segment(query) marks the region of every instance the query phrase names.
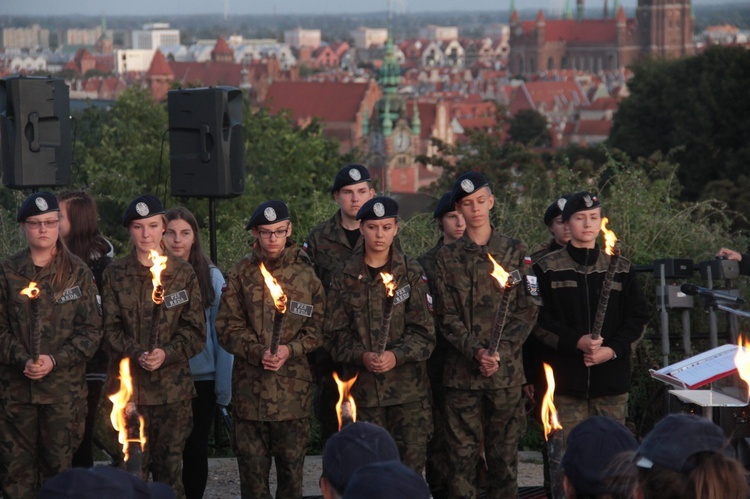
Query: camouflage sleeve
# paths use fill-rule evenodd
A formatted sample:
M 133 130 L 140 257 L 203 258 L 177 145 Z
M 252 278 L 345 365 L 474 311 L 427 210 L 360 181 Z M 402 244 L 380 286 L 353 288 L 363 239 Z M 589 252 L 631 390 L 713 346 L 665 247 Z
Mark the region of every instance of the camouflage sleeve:
M 407 362 L 421 361 L 429 358 L 435 346 L 436 339 L 434 321 L 428 305 L 428 298 L 429 290 L 422 276 L 422 268 L 415 262 L 409 262 L 409 279 L 411 287 L 411 294 L 406 303 L 405 329 L 401 337 L 391 345 L 390 349 L 396 357 L 397 366 Z
M 448 284 L 467 277 L 462 275 L 452 275 L 457 273 L 455 264 L 452 269 L 447 262 L 451 255 L 446 251 L 442 249 L 438 254 L 436 260 L 436 277 L 435 281 L 436 299 L 436 314 L 441 333 L 447 341 L 463 354 L 467 359 L 473 359 L 474 355 L 482 346 L 469 331 L 464 322 L 461 314 L 462 308 L 461 297 L 456 288 Z
M 50 352 L 54 357 L 58 368 L 65 368 L 91 358 L 98 349 L 102 338 L 102 321 L 97 302 L 98 291 L 89 268 L 85 265 L 81 265 L 77 270 L 77 278 L 75 284 L 80 287 L 82 297 L 74 302 L 76 308 L 74 322 L 74 332 L 58 351 Z
M 112 356 L 117 358 L 126 356 L 132 359 L 136 359 L 138 355 L 144 351 L 133 337 L 125 334 L 123 321 L 118 296 L 112 286 L 112 282 L 120 277 L 113 270 L 113 266 L 109 265 L 105 270 L 103 276 L 102 306 L 103 316 L 103 346 L 106 352 Z
M 305 321 L 305 325 L 300 329 L 292 341 L 286 344 L 290 351 L 290 358 L 300 357 L 309 353 L 315 350 L 321 346 L 323 342 L 323 328 L 325 316 L 325 293 L 319 279 L 310 271 L 308 287 L 311 289 L 311 295 L 313 308 L 312 315 Z
M 353 319 L 341 295 L 345 285 L 341 276 L 335 276 L 327 293 L 326 318 L 324 329 L 325 333 L 325 346 L 331 353 L 333 359 L 339 362 L 345 362 L 362 365 L 361 355 L 368 350 L 362 342 L 353 327 Z
M 3 268 L 0 270 L 0 363 L 15 366 L 23 371 L 26 362 L 30 356 L 27 350 L 13 333 L 10 324 L 9 311 L 8 280 Z
M 185 287 L 188 293 L 189 299 L 187 303 L 183 305 L 177 318 L 177 325 L 169 339 L 162 347 L 166 355 L 164 363 L 165 366 L 188 360 L 202 351 L 206 344 L 206 332 L 205 311 L 202 304 L 200 289 L 197 277 L 190 266 L 181 271 L 189 273 Z
M 228 352 L 232 354 L 237 358 L 245 360 L 256 367 L 260 365 L 263 352 L 266 346 L 252 339 L 258 338 L 258 334 L 250 329 L 251 325 L 247 316 L 247 312 L 242 305 L 245 301 L 244 294 L 244 289 L 239 275 L 233 269 L 227 277 L 226 287 L 222 294 L 219 309 L 216 320 L 216 328 L 219 344 Z

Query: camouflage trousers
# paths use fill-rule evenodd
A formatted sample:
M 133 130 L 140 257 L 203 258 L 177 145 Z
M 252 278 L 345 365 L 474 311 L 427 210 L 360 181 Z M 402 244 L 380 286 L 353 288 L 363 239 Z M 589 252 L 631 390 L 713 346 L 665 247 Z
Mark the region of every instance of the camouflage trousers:
M 429 399 L 425 399 L 397 405 L 382 407 L 357 407 L 357 420 L 376 424 L 387 429 L 396 442 L 402 463 L 421 474 L 425 466 L 427 445 L 432 433 L 432 414 Z
M 73 398 L 70 402 L 54 404 L 40 404 L 22 403 L 4 400 L 0 402 L 0 475 L 2 479 L 2 496 L 6 499 L 15 499 L 36 498 L 40 487 L 47 479 L 70 468 L 72 464 L 72 456 L 83 436 L 87 408 L 85 396 L 81 398 Z
M 139 412 L 145 421 L 145 432 L 147 441 L 143 455 L 143 478 L 147 479 L 150 470 L 154 481 L 169 484 L 174 490 L 177 498 L 184 498 L 185 494 L 182 479 L 182 456 L 187 438 L 192 430 L 192 410 L 191 399 L 168 404 L 158 405 L 142 405 L 138 407 Z
M 237 460 L 240 475 L 241 495 L 243 499 L 270 499 L 269 478 L 272 457 L 275 462 L 277 473 L 277 485 L 276 499 L 299 499 L 302 495 L 304 459 L 310 435 L 309 418 L 305 418 L 274 422 L 253 421 L 240 419 L 235 417 L 232 434 L 232 444 Z
M 431 376 L 433 434 L 427 445 L 425 476 L 432 495 L 434 499 L 441 499 L 449 497 L 448 493 L 450 473 L 449 452 L 446 437 L 445 398 L 442 383 L 442 372 L 439 372 L 440 379 L 436 380 Z
M 587 400 L 563 395 L 555 395 L 554 400 L 555 405 L 558 412 L 558 419 L 563 428 L 563 441 L 566 445 L 568 433 L 577 425 L 593 415 L 607 416 L 624 425 L 627 415 L 628 393 L 619 395 L 598 397 Z
M 445 388 L 446 414 L 446 434 L 452 471 L 450 498 L 473 499 L 478 497 L 477 471 L 483 441 L 487 470 L 487 483 L 486 498 L 491 499 L 505 499 L 518 497 L 517 474 L 518 445 L 525 431 L 526 425 L 526 416 L 523 404 L 521 386 L 492 390 L 462 390 Z

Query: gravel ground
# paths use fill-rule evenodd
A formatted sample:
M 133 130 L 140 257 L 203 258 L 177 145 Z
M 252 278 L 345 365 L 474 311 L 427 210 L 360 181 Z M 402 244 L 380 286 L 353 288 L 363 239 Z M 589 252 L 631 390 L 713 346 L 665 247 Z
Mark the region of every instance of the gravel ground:
M 239 480 L 236 460 L 232 458 L 209 459 L 209 475 L 207 487 L 204 498 L 211 499 L 226 499 L 239 497 Z M 543 482 L 543 474 L 541 454 L 537 452 L 521 452 L 518 474 L 519 487 L 535 486 L 541 486 Z M 304 487 L 303 492 L 304 496 L 316 496 L 320 494 L 318 483 L 321 472 L 321 456 L 308 456 L 305 461 L 304 478 Z M 275 468 L 271 469 L 271 483 L 272 493 L 275 492 Z

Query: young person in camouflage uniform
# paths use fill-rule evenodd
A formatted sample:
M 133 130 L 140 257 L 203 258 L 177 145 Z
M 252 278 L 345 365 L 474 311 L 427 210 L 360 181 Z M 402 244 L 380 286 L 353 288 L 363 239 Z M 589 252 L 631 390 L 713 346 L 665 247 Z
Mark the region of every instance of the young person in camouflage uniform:
M 144 477 L 151 471 L 154 481 L 170 484 L 179 498 L 184 497 L 181 459 L 186 440 L 192 429 L 192 415 L 191 400 L 196 394 L 188 361 L 205 347 L 206 325 L 198 280 L 190 264 L 178 258 L 170 257 L 161 276 L 164 293 L 157 346 L 148 352 L 153 309 L 150 249 L 164 255 L 162 237 L 167 226 L 161 201 L 150 195 L 142 195 L 132 201 L 123 216 L 123 224 L 130 232 L 133 248 L 128 255 L 111 263 L 104 272 L 103 306 L 104 310 L 104 346 L 110 357 L 106 391 L 109 396 L 119 390 L 119 365 L 122 358 L 129 358 L 136 406 L 145 423 L 146 446 L 142 461 Z
M 459 177 L 454 185 L 452 198 L 457 211 L 463 214 L 467 228 L 461 239 L 443 247 L 438 253 L 436 265 L 437 313 L 440 330 L 451 346 L 447 352 L 444 373 L 447 430 L 452 472 L 450 498 L 477 498 L 477 467 L 480 457 L 480 447 L 483 440 L 487 467 L 487 498 L 507 498 L 517 496 L 517 448 L 526 426 L 521 387 L 524 382 L 521 349 L 536 320 L 538 302 L 533 276 L 527 276 L 528 269 L 524 257 L 526 247 L 522 241 L 502 236 L 490 225 L 490 211 L 494 204 L 494 198 L 485 178 L 480 173 L 470 172 Z M 508 314 L 496 356 L 489 356 L 487 349 L 502 294 L 491 274 L 492 268 L 488 253 L 519 283 L 512 289 Z
M 335 177 L 331 191 L 339 210 L 331 218 L 315 226 L 308 235 L 303 246 L 312 261 L 316 274 L 322 282 L 325 290 L 329 289 L 333 276 L 339 272 L 341 267 L 356 249 L 361 247 L 361 236 L 356 215 L 362 205 L 373 197 L 375 193 L 370 184 L 371 179 L 369 171 L 363 165 L 353 164 L 342 167 Z M 316 351 L 312 360 L 317 386 L 314 403 L 315 414 L 320 423 L 321 438 L 324 442 L 338 430 L 338 424 L 335 408 L 338 398 L 338 389 L 331 373 L 341 369 L 334 364 L 330 354 L 328 344 Z
M 448 449 L 445 437 L 445 403 L 443 391 L 443 375 L 446 353 L 448 345 L 440 333 L 438 324 L 436 324 L 436 346 L 431 356 L 427 361 L 427 365 L 431 388 L 432 398 L 432 410 L 434 433 L 427 446 L 426 479 L 434 499 L 448 498 L 450 470 L 448 459 Z M 441 234 L 436 244 L 417 260 L 423 268 L 428 279 L 428 285 L 433 298 L 436 292 L 435 279 L 436 279 L 435 264 L 436 255 L 443 245 L 451 243 L 462 236 L 466 226 L 463 216 L 455 210 L 455 205 L 451 204 L 452 193 L 448 192 L 441 197 L 433 213 L 438 229 Z
M 2 480 L 2 496 L 8 499 L 35 498 L 43 481 L 71 467 L 72 455 L 82 439 L 86 414 L 85 365 L 98 348 L 101 338 L 101 316 L 97 302 L 98 293 L 89 267 L 65 248 L 59 235 L 60 211 L 56 197 L 45 191 L 28 197 L 19 210 L 17 218 L 28 243 L 27 248 L 0 262 L 0 413 L 0 476 Z M 40 336 L 38 361 L 32 358 L 32 333 L 33 323 L 30 298 L 20 293 L 34 281 L 40 292 L 35 302 Z
M 420 473 L 425 464 L 427 443 L 431 433 L 432 423 L 426 362 L 434 348 L 435 340 L 429 293 L 421 266 L 413 260 L 408 259 L 392 244 L 398 231 L 398 203 L 388 197 L 376 197 L 363 205 L 357 215 L 364 241 L 363 251 L 356 251 L 345 264 L 340 274 L 334 276 L 327 302 L 326 334 L 334 339 L 333 355 L 335 360 L 346 364 L 348 373 L 358 372 L 358 377 L 352 388 L 352 394 L 356 402 L 358 420 L 370 422 L 383 426 L 393 435 L 404 463 Z M 393 302 L 393 311 L 385 351 L 380 355 L 376 351 L 386 295 L 381 272 L 392 274 L 397 285 Z
M 310 414 L 313 384 L 307 355 L 321 345 L 325 300 L 322 284 L 315 275 L 307 257 L 290 238 L 292 231 L 288 208 L 281 201 L 268 201 L 257 208 L 247 226 L 256 239 L 252 252 L 232 267 L 227 277 L 227 287 L 222 295 L 216 326 L 219 343 L 235 357 L 232 386 L 234 418 L 232 441 L 239 468 L 242 498 L 270 499 L 269 478 L 271 459 L 275 461 L 278 481 L 277 498 L 301 498 L 305 451 L 310 437 Z M 270 350 L 276 307 L 259 268 L 261 262 L 287 295 L 287 309 L 283 316 L 280 342 L 276 356 Z
M 546 354 L 555 374 L 556 389 L 555 400 L 559 419 L 566 435 L 578 424 L 593 415 L 608 416 L 624 424 L 627 413 L 627 405 L 631 374 L 630 356 L 632 344 L 640 338 L 649 317 L 648 308 L 630 262 L 623 257 L 619 259 L 600 337 L 596 340 L 590 335 L 598 306 L 603 282 L 611 257 L 599 249 L 596 242 L 601 227 L 602 211 L 599 199 L 591 193 L 579 192 L 566 202 L 561 215 L 570 229 L 571 240 L 564 249 L 548 254 L 534 264 L 544 305 L 540 312 L 533 335 L 552 349 Z

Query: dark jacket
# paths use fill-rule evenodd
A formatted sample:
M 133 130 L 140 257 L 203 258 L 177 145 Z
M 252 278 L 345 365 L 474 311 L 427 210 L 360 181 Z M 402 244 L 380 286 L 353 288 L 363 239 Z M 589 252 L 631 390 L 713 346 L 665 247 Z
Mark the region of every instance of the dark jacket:
M 603 346 L 612 348 L 617 355 L 616 359 L 588 368 L 583 364 L 583 353 L 576 348 L 579 338 L 591 332 L 599 301 L 602 286 L 611 258 L 597 248 L 592 249 L 578 248 L 568 244 L 565 248 L 547 255 L 535 263 L 534 267 L 543 301 L 543 305 L 533 334 L 552 349 L 549 360 L 555 375 L 557 393 L 586 399 L 627 393 L 630 388 L 631 367 L 630 362 L 631 344 L 640 338 L 649 317 L 648 306 L 643 296 L 630 262 L 621 256 L 618 263 L 602 330 Z

